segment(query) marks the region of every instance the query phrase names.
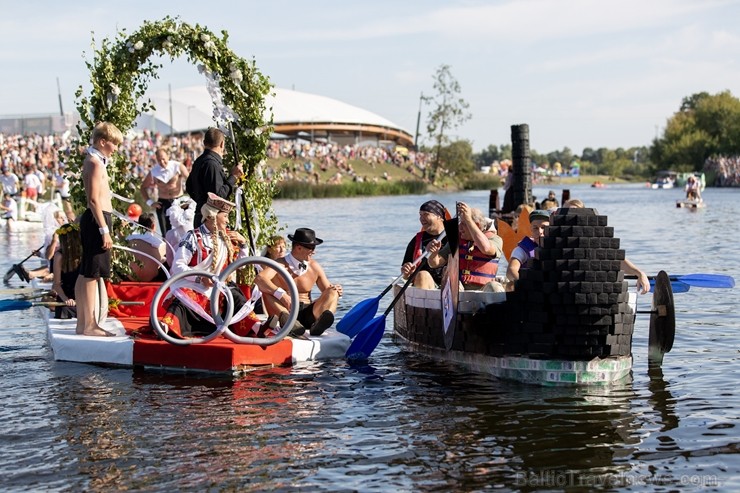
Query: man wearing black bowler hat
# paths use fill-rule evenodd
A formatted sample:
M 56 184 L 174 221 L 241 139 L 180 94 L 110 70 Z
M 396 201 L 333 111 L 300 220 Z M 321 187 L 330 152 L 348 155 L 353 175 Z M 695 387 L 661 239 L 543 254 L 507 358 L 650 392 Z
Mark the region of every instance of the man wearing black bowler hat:
M 309 228 L 298 228 L 293 235 L 289 234 L 288 238 L 292 243 L 291 252 L 284 257 L 276 261 L 284 266 L 295 282 L 298 290 L 300 307 L 297 321 L 291 332 L 291 336 L 301 336 L 308 327 L 311 335 L 316 336 L 320 335 L 333 324 L 339 298 L 343 293 L 341 285 L 330 283 L 322 267 L 313 257 L 317 246 L 323 243 L 322 239 L 316 237 L 315 231 Z M 277 315 L 289 311 L 294 301 L 290 297 L 287 286 L 283 278 L 277 275 L 275 270 L 267 266 L 257 276 L 256 283 L 263 295 L 263 301 L 269 315 Z M 312 300 L 311 291 L 315 284 L 321 293 L 316 300 Z

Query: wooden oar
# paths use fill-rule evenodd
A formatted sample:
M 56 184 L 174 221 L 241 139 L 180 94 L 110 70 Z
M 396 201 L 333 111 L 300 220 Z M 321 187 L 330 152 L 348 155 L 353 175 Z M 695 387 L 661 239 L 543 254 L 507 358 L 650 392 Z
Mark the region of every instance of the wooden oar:
M 711 288 L 733 288 L 735 285 L 735 279 L 731 276 L 727 275 L 700 273 L 695 274 L 681 275 L 673 275 L 669 276 L 669 280 L 673 283 L 678 282 L 686 284 L 692 287 Z M 656 276 L 647 276 L 653 286 Z M 624 276 L 628 279 L 636 279 L 636 276 Z
M 38 302 L 23 300 L 0 300 L 0 312 L 5 311 L 22 310 L 36 306 L 55 307 L 62 306 L 66 306 L 66 303 L 62 302 Z M 144 305 L 145 301 L 121 301 L 117 304 L 124 305 Z
M 38 252 L 43 248 L 43 244 L 42 246 L 35 250 L 20 262 L 12 266 L 6 273 L 3 278 L 4 282 L 8 282 L 12 277 L 15 273 L 18 266 L 19 267 Z M 29 280 L 21 279 L 27 282 Z
M 399 300 L 403 295 L 406 289 L 410 286 L 419 270 L 417 269 L 409 278 L 384 313 L 380 316 L 373 319 L 359 332 L 350 345 L 345 355 L 349 360 L 366 360 L 378 345 L 383 336 L 385 329 L 387 316 Z
M 339 322 L 336 327 L 338 332 L 346 335 L 351 338 L 357 335 L 375 315 L 378 309 L 380 299 L 404 276 L 401 274 L 388 285 L 377 297 L 364 300 L 359 303 L 349 310 Z M 423 255 L 414 261 L 414 267 L 418 266 L 421 262 L 429 256 L 429 251 L 426 251 Z M 440 241 L 445 238 L 446 232 L 444 231 L 434 239 Z
M 41 296 L 50 293 L 50 291 L 45 289 L 29 287 L 19 288 L 0 289 L 0 296 L 21 296 L 26 298 L 33 297 Z

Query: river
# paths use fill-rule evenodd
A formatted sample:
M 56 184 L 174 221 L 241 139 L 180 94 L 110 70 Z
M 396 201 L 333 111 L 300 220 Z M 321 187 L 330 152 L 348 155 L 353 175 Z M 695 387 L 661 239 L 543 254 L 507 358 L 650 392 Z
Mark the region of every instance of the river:
M 676 296 L 677 337 L 661 368 L 647 368 L 648 315 L 638 316 L 633 345 L 634 367 L 631 381 L 607 388 L 553 388 L 502 381 L 408 353 L 386 336 L 366 366 L 351 366 L 344 360 L 257 371 L 241 379 L 172 375 L 54 362 L 45 343 L 44 324 L 35 309 L 0 312 L 0 485 L 4 491 L 357 491 L 606 490 L 615 491 L 698 490 L 740 491 L 740 390 L 740 320 L 737 290 L 696 288 Z M 739 277 L 740 261 L 732 227 L 740 194 L 730 189 L 708 189 L 703 193 L 709 207 L 696 211 L 675 208 L 681 190 L 651 190 L 639 185 L 612 185 L 602 190 L 576 184 L 565 188 L 608 217 L 629 259 L 652 275 L 662 269 L 671 274 L 721 273 Z M 407 242 L 418 229 L 418 206 L 431 197 L 452 208 L 459 199 L 486 210 L 489 192 L 477 191 L 451 194 L 275 202 L 275 209 L 288 234 L 298 227 L 313 227 L 324 242 L 315 252 L 331 281 L 345 286 L 339 316 L 361 300 L 376 296 L 396 275 Z M 0 230 L 0 268 L 3 272 L 43 242 L 41 232 L 9 233 Z M 535 195 L 543 198 L 550 187 L 560 196 L 561 186 L 535 187 Z M 650 309 L 650 295 L 638 300 L 638 309 Z M 9 287 L 23 286 L 14 276 Z

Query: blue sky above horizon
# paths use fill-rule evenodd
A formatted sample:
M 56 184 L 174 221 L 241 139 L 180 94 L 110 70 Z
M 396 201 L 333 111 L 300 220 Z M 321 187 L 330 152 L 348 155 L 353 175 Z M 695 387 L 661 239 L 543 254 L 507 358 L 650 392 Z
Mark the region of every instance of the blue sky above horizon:
M 726 90 L 740 98 L 740 0 L 549 0 L 453 1 L 431 0 L 355 2 L 335 0 L 213 3 L 131 0 L 115 6 L 97 2 L 41 0 L 4 5 L 0 28 L 5 42 L 0 57 L 4 69 L 0 84 L 0 115 L 58 113 L 57 76 L 60 82 L 64 111 L 73 111 L 77 86 L 90 87 L 83 52 L 92 53 L 91 40 L 113 39 L 117 30 L 135 31 L 143 20 L 158 20 L 169 14 L 191 24 L 200 23 L 215 32 L 228 31 L 230 48 L 242 57 L 255 60 L 260 70 L 277 86 L 331 97 L 376 113 L 415 133 L 420 93 L 432 93 L 433 75 L 441 64 L 448 64 L 462 88 L 461 96 L 469 102 L 472 119 L 453 133 L 472 141 L 475 150 L 510 142 L 510 125 L 529 123 L 531 147 L 542 154 L 567 147 L 579 155 L 584 148 L 648 146 L 686 96 L 703 91 L 713 94 Z M 181 60 L 166 64 L 149 86 L 151 92 L 206 83 L 194 67 Z

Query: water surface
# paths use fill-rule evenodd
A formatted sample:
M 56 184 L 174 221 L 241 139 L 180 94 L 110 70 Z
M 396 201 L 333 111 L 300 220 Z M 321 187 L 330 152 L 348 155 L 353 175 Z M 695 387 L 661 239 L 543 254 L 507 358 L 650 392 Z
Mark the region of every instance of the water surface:
M 499 380 L 408 353 L 386 336 L 367 366 L 351 366 L 340 360 L 258 371 L 238 380 L 137 372 L 52 361 L 45 340 L 43 321 L 35 310 L 0 312 L 0 359 L 3 371 L 0 393 L 0 486 L 11 491 L 162 491 L 183 490 L 296 491 L 439 491 L 604 489 L 625 491 L 694 490 L 737 491 L 740 487 L 740 450 L 737 427 L 740 407 L 738 291 L 694 288 L 676 296 L 677 330 L 675 345 L 660 368 L 648 368 L 646 355 L 648 318 L 638 316 L 633 347 L 635 366 L 629 383 L 603 388 L 548 388 Z M 289 233 L 298 227 L 312 227 L 324 241 L 315 254 L 332 281 L 345 285 L 339 315 L 363 299 L 376 296 L 397 274 L 406 244 L 418 228 L 418 205 L 432 197 L 451 207 L 459 199 L 486 210 L 488 191 L 441 195 L 275 202 L 275 210 Z M 631 260 L 652 275 L 663 269 L 672 274 L 725 273 L 738 278 L 740 260 L 728 227 L 740 197 L 737 191 L 706 189 L 707 209 L 695 211 L 674 208 L 681 190 L 650 190 L 634 184 L 598 189 L 570 185 L 571 194 L 608 216 Z M 41 233 L 10 233 L 0 231 L 0 268 L 3 272 L 43 241 Z M 650 309 L 650 296 L 640 297 L 639 309 Z M 556 186 L 535 189 L 535 195 L 545 197 L 547 190 Z M 22 286 L 15 277 L 10 287 Z

